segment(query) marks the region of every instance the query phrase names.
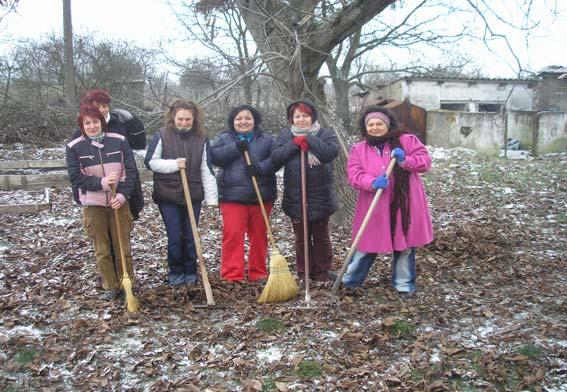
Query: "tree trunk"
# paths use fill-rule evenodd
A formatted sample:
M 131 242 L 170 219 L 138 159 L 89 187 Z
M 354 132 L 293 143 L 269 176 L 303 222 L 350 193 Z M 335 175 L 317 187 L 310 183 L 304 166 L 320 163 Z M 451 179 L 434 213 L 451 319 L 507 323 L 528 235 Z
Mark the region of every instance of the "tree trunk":
M 352 126 L 350 109 L 349 90 L 349 82 L 344 80 L 334 79 L 333 84 L 335 94 L 336 108 L 336 116 L 346 134 L 349 135 L 353 133 L 351 128 Z
M 65 55 L 65 62 L 64 66 L 65 70 L 65 90 L 67 101 L 70 106 L 77 106 L 77 94 L 76 87 L 75 70 L 73 62 L 73 36 L 71 10 L 71 0 L 63 0 L 63 11 L 64 33 Z

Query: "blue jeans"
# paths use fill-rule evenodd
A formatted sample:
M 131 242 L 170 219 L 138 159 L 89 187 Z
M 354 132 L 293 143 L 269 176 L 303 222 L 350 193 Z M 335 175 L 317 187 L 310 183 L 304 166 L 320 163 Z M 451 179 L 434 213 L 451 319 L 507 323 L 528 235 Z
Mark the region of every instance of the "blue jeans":
M 409 248 L 403 251 L 394 251 L 391 264 L 392 271 L 391 278 L 391 284 L 394 289 L 399 292 L 415 292 L 416 286 L 415 248 Z M 356 251 L 352 257 L 347 269 L 342 278 L 342 283 L 347 287 L 359 287 L 363 284 L 376 257 L 377 253 L 368 253 Z
M 189 283 L 196 283 L 197 279 L 197 255 L 189 217 L 187 207 L 184 205 L 163 202 L 158 204 L 159 209 L 166 228 L 168 240 L 168 251 L 167 258 L 169 269 L 168 280 L 171 285 L 177 285 Z M 198 224 L 200 215 L 201 201 L 192 200 L 193 208 L 196 221 Z

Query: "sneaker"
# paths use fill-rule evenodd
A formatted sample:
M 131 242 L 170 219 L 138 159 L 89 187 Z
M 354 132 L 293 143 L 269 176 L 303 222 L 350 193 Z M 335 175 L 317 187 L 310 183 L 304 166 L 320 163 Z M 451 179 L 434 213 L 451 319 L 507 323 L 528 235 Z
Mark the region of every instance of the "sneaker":
M 168 284 L 172 286 L 178 286 L 183 285 L 186 283 L 185 280 L 185 275 L 168 275 Z
M 198 283 L 198 279 L 197 275 L 193 274 L 186 274 L 182 277 L 184 277 L 184 283 L 191 286 L 194 285 L 195 285 Z
M 106 301 L 111 301 L 117 298 L 122 290 L 118 289 L 110 289 L 108 290 L 104 290 L 104 291 L 101 296 L 101 300 L 102 299 Z
M 411 299 L 415 297 L 415 291 L 411 292 L 397 292 L 398 296 L 403 300 L 407 300 Z

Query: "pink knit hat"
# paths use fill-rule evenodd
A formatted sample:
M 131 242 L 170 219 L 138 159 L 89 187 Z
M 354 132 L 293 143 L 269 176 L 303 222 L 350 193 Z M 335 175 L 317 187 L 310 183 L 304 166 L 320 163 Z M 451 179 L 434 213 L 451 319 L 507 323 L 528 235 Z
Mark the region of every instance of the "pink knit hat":
M 370 112 L 372 113 L 368 113 L 365 117 L 365 125 L 367 125 L 369 120 L 373 118 L 378 118 L 382 120 L 387 126 L 389 129 L 391 121 L 389 117 L 385 114 L 381 112 Z

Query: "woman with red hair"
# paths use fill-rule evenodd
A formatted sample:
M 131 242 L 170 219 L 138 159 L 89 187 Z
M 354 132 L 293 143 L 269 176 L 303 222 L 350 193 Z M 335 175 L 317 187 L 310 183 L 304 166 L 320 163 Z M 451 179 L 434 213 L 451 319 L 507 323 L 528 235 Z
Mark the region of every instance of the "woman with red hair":
M 134 279 L 129 239 L 132 226 L 132 217 L 128 208 L 128 200 L 132 192 L 136 178 L 136 166 L 131 149 L 124 136 L 108 131 L 105 119 L 97 107 L 86 105 L 82 105 L 77 121 L 81 134 L 66 145 L 66 159 L 69 176 L 72 186 L 78 188 L 78 195 L 83 208 L 83 222 L 86 233 L 93 240 L 98 268 L 101 275 L 104 292 L 101 298 L 111 300 L 121 296 L 120 279 L 123 275 L 118 236 L 118 229 L 115 224 L 114 211 L 118 210 L 119 218 L 122 223 L 120 237 L 125 241 L 121 245 L 123 249 L 129 276 Z M 112 258 L 112 246 L 117 259 Z M 112 191 L 113 187 L 117 188 L 114 196 Z
M 291 126 L 281 132 L 276 142 L 272 155 L 272 160 L 277 169 L 284 166 L 284 192 L 282 204 L 283 211 L 291 218 L 295 235 L 296 262 L 299 279 L 304 278 L 305 272 L 304 238 L 308 238 L 309 266 L 309 277 L 315 281 L 326 282 L 334 279 L 336 275 L 331 272 L 333 257 L 329 228 L 330 217 L 337 209 L 337 202 L 333 184 L 333 160 L 338 156 L 338 140 L 333 130 L 321 127 L 318 121 L 318 113 L 312 102 L 306 98 L 292 103 L 287 110 L 287 118 Z M 301 172 L 301 151 L 305 152 L 307 157 L 304 169 L 306 173 L 306 181 L 308 233 L 304 236 L 302 205 Z
M 116 109 L 110 110 L 111 98 L 108 90 L 98 89 L 94 89 L 87 92 L 81 99 L 81 105 L 88 105 L 98 108 L 106 122 L 106 125 L 109 131 L 124 136 L 132 149 L 141 150 L 146 149 L 146 134 L 144 125 L 138 117 L 123 109 Z M 138 171 L 136 170 L 136 176 L 135 187 L 131 195 L 129 202 L 129 208 L 135 220 L 139 218 L 139 215 L 144 206 L 144 198 Z M 75 188 L 74 191 L 75 201 L 80 202 Z M 74 140 L 81 135 L 78 130 L 73 137 Z

